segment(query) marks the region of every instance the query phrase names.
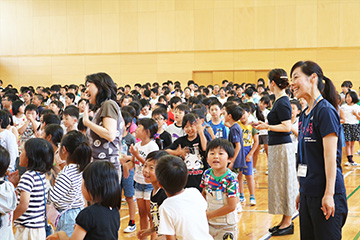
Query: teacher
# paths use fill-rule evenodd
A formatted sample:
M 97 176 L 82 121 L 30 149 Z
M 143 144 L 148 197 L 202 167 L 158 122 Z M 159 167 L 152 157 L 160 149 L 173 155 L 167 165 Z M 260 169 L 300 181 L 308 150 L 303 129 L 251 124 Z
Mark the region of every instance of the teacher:
M 121 175 L 120 171 L 121 171 L 119 159 L 120 145 L 121 138 L 124 126 L 124 121 L 121 114 L 120 108 L 116 102 L 116 86 L 112 79 L 108 74 L 100 72 L 86 76 L 86 93 L 89 99 L 89 102 L 94 105 L 96 109 L 94 117 L 92 121 L 89 120 L 88 111 L 88 105 L 85 110 L 83 117 L 83 122 L 86 127 L 88 127 L 87 133 L 92 149 L 92 156 L 93 160 L 104 160 L 109 161 L 114 164 L 114 165 L 119 172 L 119 178 Z
M 300 124 L 299 132 L 298 153 L 298 172 L 300 187 L 300 193 L 297 198 L 296 203 L 299 208 L 300 226 L 300 231 L 301 239 L 307 240 L 318 239 L 325 239 L 329 240 L 342 238 L 341 230 L 346 221 L 348 209 L 345 189 L 341 166 L 342 148 L 340 118 L 337 110 L 338 106 L 337 102 L 338 98 L 335 88 L 331 80 L 324 76 L 323 72 L 319 65 L 310 61 L 300 61 L 295 64 L 291 70 L 292 83 L 291 87 L 294 93 L 297 98 L 303 98 L 307 101 L 308 106 L 302 113 L 299 120 Z
M 274 69 L 269 72 L 269 89 L 275 94 L 276 99 L 271 110 L 268 115 L 268 124 L 260 121 L 256 128 L 259 130 L 267 129 L 269 138 L 268 143 L 268 210 L 270 214 L 281 214 L 282 218 L 281 222 L 275 226 L 269 229 L 273 236 L 289 235 L 294 233 L 294 226 L 292 222 L 292 216 L 297 212 L 295 202 L 298 192 L 298 184 L 296 174 L 295 154 L 293 144 L 290 136 L 291 126 L 291 114 L 292 108 L 288 97 L 284 90 L 289 86 L 289 82 L 287 74 L 284 69 Z

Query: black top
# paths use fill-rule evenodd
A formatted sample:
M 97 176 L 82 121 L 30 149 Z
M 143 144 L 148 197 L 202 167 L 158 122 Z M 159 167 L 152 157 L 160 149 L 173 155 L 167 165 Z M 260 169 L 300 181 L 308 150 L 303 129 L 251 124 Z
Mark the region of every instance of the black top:
M 150 211 L 155 230 L 158 231 L 158 227 L 160 222 L 159 208 L 162 203 L 167 197 L 166 193 L 165 192 L 162 188 L 159 188 L 155 194 L 152 193 L 150 200 Z
M 172 139 L 170 133 L 169 133 L 166 131 L 164 131 L 164 132 L 159 135 L 161 136 L 159 136 L 162 142 L 163 146 L 162 150 L 163 149 L 164 149 L 168 147 L 172 144 Z
M 275 125 L 282 124 L 280 123 L 287 120 L 291 120 L 291 116 L 292 110 L 290 102 L 288 97 L 287 96 L 283 96 L 276 100 L 271 110 L 267 116 L 268 121 L 269 125 Z M 268 145 L 275 145 L 287 143 L 291 143 L 292 141 L 290 136 L 291 132 L 278 132 L 270 131 L 269 130 L 268 135 L 269 140 Z
M 84 239 L 99 240 L 118 240 L 118 232 L 120 225 L 120 216 L 118 208 L 110 208 L 103 206 L 99 204 L 94 204 L 82 210 L 78 215 L 76 219 L 76 223 L 86 231 L 86 235 Z

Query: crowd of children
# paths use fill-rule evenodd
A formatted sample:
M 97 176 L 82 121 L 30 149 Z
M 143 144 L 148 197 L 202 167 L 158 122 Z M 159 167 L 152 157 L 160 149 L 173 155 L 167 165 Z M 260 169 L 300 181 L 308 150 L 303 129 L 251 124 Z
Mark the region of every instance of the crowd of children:
M 8 205 L 0 205 L 0 228 L 13 239 L 12 221 L 16 230 L 14 239 L 45 239 L 46 233 L 44 216 L 55 214 L 55 219 L 49 218 L 57 231 L 47 239 L 83 238 L 89 236 L 105 239 L 118 239 L 120 198 L 123 190 L 129 209 L 129 223 L 123 232 L 128 233 L 138 230 L 135 221 L 136 203 L 140 218 L 137 238 L 146 240 L 149 235 L 153 239 L 174 236 L 178 239 L 237 239 L 237 211 L 241 211 L 241 203 L 245 205 L 244 181 L 248 184 L 250 206 L 256 206 L 254 175 L 259 154 L 263 150 L 267 155 L 268 145 L 267 130 L 255 130 L 258 121 L 265 122 L 275 96 L 266 88 L 264 79 L 259 79 L 257 84 L 234 84 L 225 80 L 219 85 L 198 86 L 191 79 L 184 89 L 179 82 L 166 81 L 161 86 L 157 83 L 135 84 L 134 89 L 129 85 L 118 87 L 117 98 L 124 122 L 120 158 L 116 164 L 102 161 L 91 162 L 92 147 L 87 138 L 87 128 L 82 120 L 91 121 L 97 107 L 89 103 L 85 86 L 66 86 L 54 85 L 49 88 L 21 87 L 19 91 L 11 86 L 0 90 L 1 105 L 0 120 L 0 199 L 8 199 Z M 345 165 L 358 166 L 353 160 L 355 142 L 360 142 L 360 110 L 358 94 L 353 90 L 351 82 L 345 81 L 342 86 L 343 92 L 339 94 L 340 115 L 342 120 L 348 161 Z M 291 118 L 293 143 L 296 153 L 298 130 L 298 116 L 307 105 L 300 99 L 294 99 L 288 90 L 287 95 L 291 98 L 292 114 Z M 119 173 L 121 182 L 116 181 Z

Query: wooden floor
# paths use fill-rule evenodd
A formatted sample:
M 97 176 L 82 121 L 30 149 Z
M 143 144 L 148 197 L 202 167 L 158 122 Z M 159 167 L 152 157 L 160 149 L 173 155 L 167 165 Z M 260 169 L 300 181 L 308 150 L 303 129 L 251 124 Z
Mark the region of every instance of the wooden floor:
M 295 229 L 295 233 L 292 235 L 280 237 L 271 237 L 268 233 L 268 228 L 274 225 L 279 221 L 281 216 L 275 216 L 268 214 L 267 203 L 268 180 L 265 174 L 267 162 L 266 154 L 260 154 L 256 174 L 255 172 L 256 190 L 256 197 L 257 205 L 251 208 L 248 202 L 249 196 L 248 189 L 245 187 L 245 195 L 247 200 L 246 204 L 243 204 L 243 212 L 239 214 L 239 221 L 238 225 L 239 231 L 238 239 L 247 239 L 251 240 L 256 239 L 266 239 L 293 240 L 300 239 L 299 226 L 299 218 L 295 217 L 294 221 Z M 360 167 L 351 167 L 343 166 L 343 171 L 348 200 L 349 214 L 345 225 L 343 228 L 343 239 L 348 240 L 355 240 L 360 239 Z M 127 206 L 124 201 L 121 212 L 121 229 L 119 232 L 119 239 L 123 240 L 136 239 L 136 233 L 123 233 L 123 229 L 127 226 L 129 220 Z M 355 154 L 354 160 L 360 164 L 360 156 Z M 137 213 L 136 218 L 136 222 L 138 226 L 139 219 Z M 343 155 L 343 162 L 344 164 L 347 158 Z M 356 142 L 356 150 L 360 149 L 358 144 Z

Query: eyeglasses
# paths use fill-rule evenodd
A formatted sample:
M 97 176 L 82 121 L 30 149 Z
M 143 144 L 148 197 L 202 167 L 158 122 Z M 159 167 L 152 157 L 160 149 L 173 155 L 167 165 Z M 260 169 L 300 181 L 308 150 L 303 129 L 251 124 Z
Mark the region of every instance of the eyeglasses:
M 164 120 L 164 118 L 154 118 L 155 121 L 159 121 Z

